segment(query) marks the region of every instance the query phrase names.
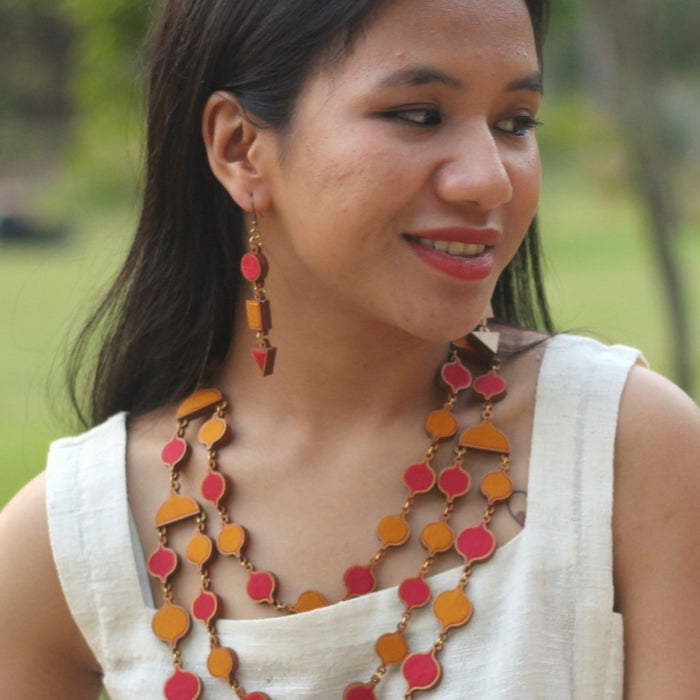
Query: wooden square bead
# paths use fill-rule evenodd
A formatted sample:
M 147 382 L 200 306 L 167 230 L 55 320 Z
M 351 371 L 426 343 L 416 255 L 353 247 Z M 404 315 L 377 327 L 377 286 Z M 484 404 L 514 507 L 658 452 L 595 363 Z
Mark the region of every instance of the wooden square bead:
M 248 324 L 249 328 L 256 331 L 265 331 L 271 329 L 271 323 L 270 302 L 267 300 L 258 300 L 250 299 L 246 301 L 246 308 Z

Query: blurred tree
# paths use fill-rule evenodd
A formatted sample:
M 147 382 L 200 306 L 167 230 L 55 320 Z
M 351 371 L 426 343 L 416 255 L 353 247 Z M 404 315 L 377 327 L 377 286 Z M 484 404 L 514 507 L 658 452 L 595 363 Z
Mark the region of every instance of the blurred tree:
M 683 165 L 682 160 L 688 140 L 683 132 L 673 126 L 668 107 L 668 88 L 674 70 L 684 69 L 697 58 L 697 50 L 683 43 L 685 23 L 700 18 L 698 3 L 671 0 L 661 7 L 653 0 L 591 0 L 581 8 L 580 21 L 587 77 L 600 101 L 617 116 L 627 148 L 628 169 L 647 216 L 650 238 L 667 298 L 671 326 L 669 334 L 676 381 L 690 391 L 693 380 L 691 362 L 691 333 L 682 273 L 676 259 L 675 241 L 683 217 L 677 179 Z
M 133 101 L 142 86 L 138 79 L 140 50 L 153 3 L 141 0 L 59 0 L 57 6 L 61 14 L 77 32 L 76 53 L 75 95 L 82 110 L 94 118 L 103 113 L 119 111 L 120 107 Z
M 132 198 L 140 167 L 138 155 L 143 125 L 142 105 L 144 83 L 140 52 L 153 3 L 146 0 L 59 0 L 56 4 L 61 15 L 75 30 L 74 55 L 75 70 L 71 90 L 78 110 L 74 124 L 75 135 L 67 157 L 75 172 L 85 175 L 83 179 L 84 195 L 94 202 L 115 203 Z
M 71 25 L 56 14 L 53 0 L 5 0 L 0 6 L 0 64 L 4 68 L 0 73 L 0 153 L 4 158 L 21 154 L 38 146 L 45 149 L 47 142 L 36 143 L 40 131 L 50 128 L 49 144 L 66 124 L 73 110 L 68 88 L 71 72 L 70 51 L 73 35 Z

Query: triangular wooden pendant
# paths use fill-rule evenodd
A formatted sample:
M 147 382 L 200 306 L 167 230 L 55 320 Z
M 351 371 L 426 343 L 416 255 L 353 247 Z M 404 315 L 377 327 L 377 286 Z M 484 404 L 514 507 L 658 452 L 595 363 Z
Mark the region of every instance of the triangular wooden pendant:
M 480 331 L 473 331 L 470 335 L 473 339 L 492 354 L 495 355 L 498 351 L 500 339 L 500 333 L 496 331 L 492 331 L 488 330 L 484 331 L 478 330 Z
M 255 347 L 251 349 L 251 353 L 255 361 L 263 376 L 267 376 L 273 373 L 276 352 L 276 348 L 272 347 Z
M 481 360 L 490 360 L 497 354 L 500 340 L 500 333 L 495 331 L 489 331 L 475 330 L 466 336 L 455 341 L 453 341 L 453 345 L 466 351 L 471 355 Z

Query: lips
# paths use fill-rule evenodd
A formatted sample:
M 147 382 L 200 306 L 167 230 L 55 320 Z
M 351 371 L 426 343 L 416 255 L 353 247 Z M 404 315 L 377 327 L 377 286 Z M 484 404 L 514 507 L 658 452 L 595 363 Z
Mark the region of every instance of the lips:
M 449 228 L 445 229 L 435 229 L 404 235 L 405 239 L 417 256 L 433 269 L 441 273 L 463 281 L 477 281 L 485 279 L 493 272 L 494 264 L 493 248 L 501 238 L 501 232 L 492 228 Z

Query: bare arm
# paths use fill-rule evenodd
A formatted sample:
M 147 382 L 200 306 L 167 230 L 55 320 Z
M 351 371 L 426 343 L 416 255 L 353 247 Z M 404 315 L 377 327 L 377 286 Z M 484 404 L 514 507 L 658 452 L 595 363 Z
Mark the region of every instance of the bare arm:
M 700 409 L 681 391 L 671 383 L 646 369 L 634 368 L 623 396 L 617 442 L 614 529 L 614 556 L 617 605 L 625 620 L 625 696 L 626 700 L 687 699 L 700 698 L 700 521 L 697 516 L 700 508 Z
M 0 514 L 0 660 L 0 697 L 21 700 L 48 698 L 55 700 L 92 700 L 98 697 L 101 686 L 99 668 L 70 614 L 61 590 L 50 550 L 45 501 L 45 481 L 43 473 L 27 485 Z

